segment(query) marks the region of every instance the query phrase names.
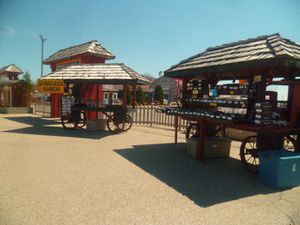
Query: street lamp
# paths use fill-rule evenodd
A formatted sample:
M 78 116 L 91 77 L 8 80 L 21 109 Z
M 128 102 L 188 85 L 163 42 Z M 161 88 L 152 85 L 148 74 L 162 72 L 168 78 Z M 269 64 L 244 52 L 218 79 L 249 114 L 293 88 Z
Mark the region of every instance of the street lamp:
M 46 37 L 45 39 L 42 35 L 39 35 L 39 36 L 41 40 L 41 78 L 43 75 L 43 56 L 44 46 L 44 42 L 46 41 Z

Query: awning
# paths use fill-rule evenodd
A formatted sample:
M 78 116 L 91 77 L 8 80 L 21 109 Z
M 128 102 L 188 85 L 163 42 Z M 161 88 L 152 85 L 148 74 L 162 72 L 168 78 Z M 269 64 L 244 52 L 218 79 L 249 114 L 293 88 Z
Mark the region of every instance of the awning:
M 57 70 L 56 71 L 45 76 L 41 78 L 41 80 L 48 79 L 61 79 L 68 83 L 79 82 L 99 83 L 108 84 L 150 84 L 151 82 L 146 78 L 142 76 L 127 66 L 123 64 L 81 64 L 79 65 L 70 65 Z

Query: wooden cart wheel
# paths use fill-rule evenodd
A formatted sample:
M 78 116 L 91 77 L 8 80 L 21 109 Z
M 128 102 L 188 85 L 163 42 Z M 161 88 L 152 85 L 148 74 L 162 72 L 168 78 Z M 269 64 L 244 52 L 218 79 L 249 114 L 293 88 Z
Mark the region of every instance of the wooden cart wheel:
M 118 117 L 111 115 L 113 116 L 110 116 L 107 120 L 107 126 L 108 130 L 115 134 L 122 132 L 124 128 L 125 124 L 125 122 L 120 122 L 120 119 Z
M 86 125 L 86 115 L 84 111 L 81 111 L 80 113 L 80 117 L 78 122 L 77 127 L 82 128 Z
M 123 131 L 128 131 L 132 126 L 133 125 L 133 121 L 130 115 L 128 113 L 126 116 L 125 123 L 123 129 Z
M 258 173 L 259 169 L 259 158 L 257 144 L 258 137 L 256 136 L 249 136 L 242 141 L 242 144 L 240 148 L 240 155 L 242 164 L 244 165 L 247 170 L 253 173 Z
M 73 120 L 72 116 L 62 116 L 61 119 L 62 126 L 66 129 L 75 129 L 77 127 L 77 123 Z
M 294 138 L 289 135 L 284 135 L 283 138 L 283 149 L 287 150 L 288 151 L 294 152 L 296 149 L 296 142 Z

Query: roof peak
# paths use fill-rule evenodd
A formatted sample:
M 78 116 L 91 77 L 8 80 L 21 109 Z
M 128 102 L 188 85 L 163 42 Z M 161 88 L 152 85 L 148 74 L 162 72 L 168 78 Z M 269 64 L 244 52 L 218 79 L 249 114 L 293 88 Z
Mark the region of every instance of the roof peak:
M 282 38 L 280 34 L 278 33 L 273 33 L 275 34 L 265 35 L 261 35 L 254 38 L 250 38 L 238 41 L 236 41 L 220 45 L 219 45 L 212 47 L 208 47 L 205 51 L 198 53 L 180 61 L 179 63 L 183 63 L 197 57 L 201 56 L 201 55 L 210 51 L 220 50 L 221 49 L 234 46 L 238 44 L 242 44 L 246 43 L 260 40 L 267 39 L 274 36 L 278 36 L 278 37 Z M 173 67 L 172 65 L 171 69 Z M 174 65 L 175 66 L 178 64 Z
M 99 44 L 100 46 L 101 44 L 96 40 L 93 40 L 79 44 L 73 45 L 69 47 L 58 50 L 57 52 L 66 50 L 76 47 L 84 45 L 95 42 Z
M 11 72 L 18 73 L 20 74 L 24 72 L 17 66 L 13 63 L 2 67 L 1 69 L 0 67 L 0 72 Z
M 280 37 L 282 36 L 278 33 L 273 33 L 275 34 L 265 35 L 261 35 L 254 38 L 250 38 L 238 41 L 231 42 L 226 44 L 218 45 L 214 47 L 210 47 L 205 50 L 208 51 L 216 50 L 237 45 L 238 44 L 242 44 L 246 43 L 260 40 L 267 39 L 271 37 L 278 36 L 276 37 Z
M 92 40 L 87 42 L 71 46 L 57 51 L 44 60 L 44 63 L 47 64 L 55 62 L 66 59 L 83 54 L 87 53 L 89 54 L 93 54 L 94 56 L 98 56 L 102 57 L 106 59 L 114 59 L 115 57 L 111 52 L 104 47 L 96 40 Z

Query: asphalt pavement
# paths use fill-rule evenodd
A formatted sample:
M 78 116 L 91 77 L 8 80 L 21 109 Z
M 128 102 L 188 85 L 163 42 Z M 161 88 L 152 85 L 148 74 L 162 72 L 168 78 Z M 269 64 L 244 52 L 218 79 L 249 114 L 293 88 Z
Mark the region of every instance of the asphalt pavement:
M 174 144 L 173 131 L 146 127 L 134 127 L 128 132 L 112 136 L 108 131 L 96 132 L 88 132 L 84 129 L 67 131 L 63 129 L 58 121 L 29 114 L 13 115 L 0 114 L 0 225 L 31 225 L 35 224 L 48 225 L 87 225 L 112 224 L 121 225 L 142 224 L 160 224 L 164 225 L 189 224 L 214 224 L 218 225 L 251 224 L 277 225 L 300 224 L 300 187 L 282 191 L 270 188 L 261 183 L 257 175 L 249 174 L 241 164 L 238 155 L 239 143 L 232 143 L 230 159 L 211 159 L 201 163 L 186 156 L 184 138 L 180 135 L 179 144 Z

